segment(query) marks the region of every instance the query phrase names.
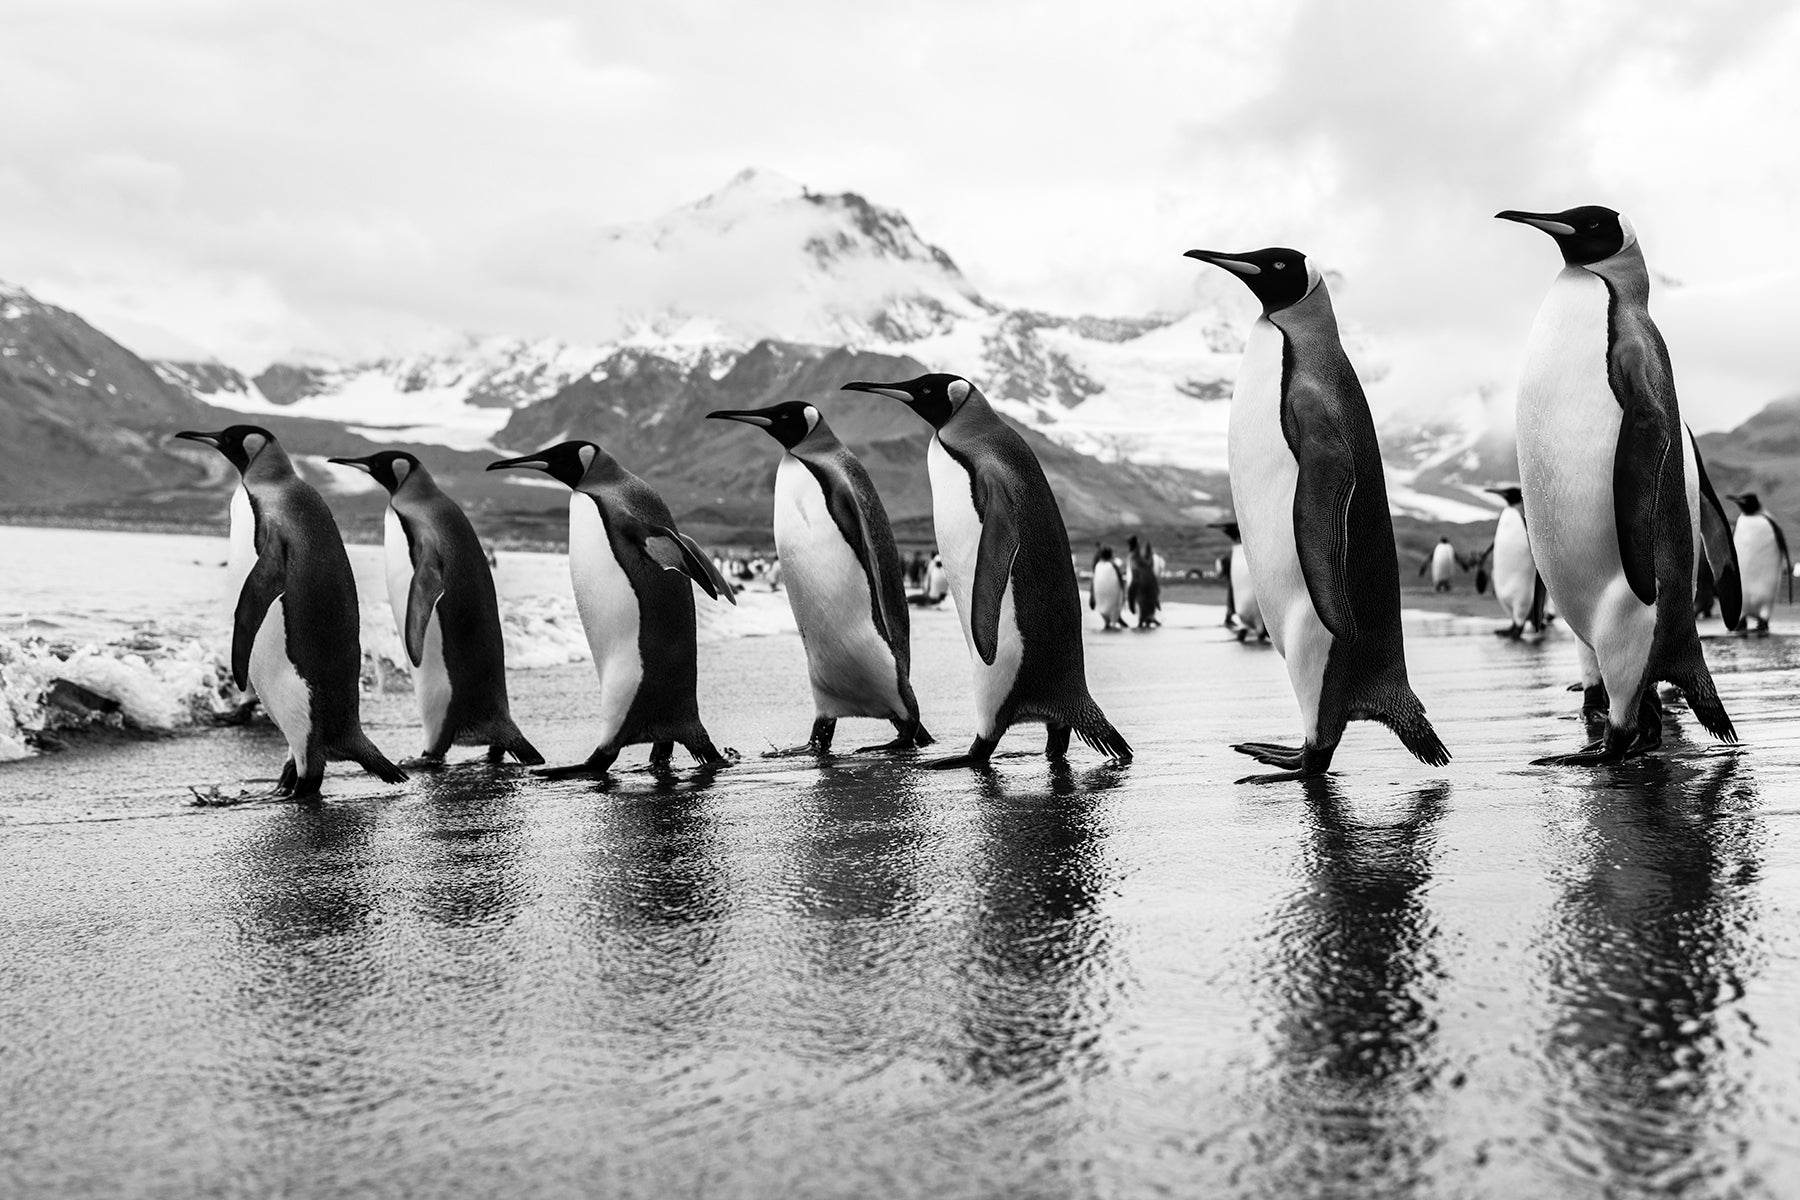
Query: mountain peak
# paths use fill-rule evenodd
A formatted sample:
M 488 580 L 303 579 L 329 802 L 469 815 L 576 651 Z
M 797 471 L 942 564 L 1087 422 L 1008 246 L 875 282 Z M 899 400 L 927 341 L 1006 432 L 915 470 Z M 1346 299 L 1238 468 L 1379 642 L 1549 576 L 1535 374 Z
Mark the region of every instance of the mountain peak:
M 752 166 L 741 170 L 720 188 L 690 205 L 691 209 L 704 211 L 724 208 L 757 207 L 777 202 L 802 199 L 809 195 L 808 189 L 797 181 L 772 170 Z

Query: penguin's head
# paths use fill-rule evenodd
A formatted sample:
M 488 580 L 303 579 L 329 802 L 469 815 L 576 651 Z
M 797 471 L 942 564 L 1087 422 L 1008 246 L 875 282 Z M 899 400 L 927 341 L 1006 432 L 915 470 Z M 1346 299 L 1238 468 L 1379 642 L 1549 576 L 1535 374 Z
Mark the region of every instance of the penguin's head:
M 1320 275 L 1301 252 L 1289 248 L 1274 247 L 1243 253 L 1228 253 L 1198 249 L 1185 252 L 1185 256 L 1223 268 L 1237 275 L 1263 304 L 1265 313 L 1273 313 L 1288 307 L 1302 299 L 1320 283 Z
M 419 459 L 409 452 L 389 450 L 376 453 L 362 458 L 336 457 L 327 460 L 332 463 L 354 468 L 370 475 L 391 494 L 396 493 L 404 482 L 421 469 Z
M 1239 542 L 1241 538 L 1240 528 L 1236 521 L 1223 521 L 1212 523 L 1209 527 L 1221 530 L 1234 543 Z
M 1516 485 L 1505 485 L 1507 486 L 1488 487 L 1483 490 L 1489 493 L 1501 497 L 1507 505 L 1512 506 L 1522 504 L 1522 488 Z
M 578 488 L 595 462 L 603 453 L 597 445 L 588 441 L 576 440 L 558 444 L 535 453 L 489 463 L 485 470 L 534 469 L 543 471 L 572 489 Z
M 707 414 L 707 419 L 730 420 L 762 428 L 785 448 L 792 449 L 801 443 L 822 422 L 822 415 L 814 405 L 800 401 L 791 401 L 765 408 L 756 410 L 720 410 Z
M 1596 263 L 1613 256 L 1636 242 L 1635 232 L 1628 219 L 1609 207 L 1587 205 L 1552 213 L 1541 213 L 1507 210 L 1497 213 L 1495 218 L 1530 225 L 1550 235 L 1557 243 L 1568 265 L 1581 266 Z
M 242 474 L 248 470 L 251 464 L 264 449 L 275 442 L 274 436 L 262 427 L 239 424 L 214 432 L 184 431 L 175 434 L 175 438 L 193 441 L 212 446 L 227 458 Z
M 1728 494 L 1726 498 L 1730 500 L 1739 507 L 1744 514 L 1754 514 L 1760 511 L 1761 506 L 1759 498 L 1756 493 L 1743 493 L 1739 494 Z
M 967 380 L 954 374 L 930 373 L 908 381 L 893 383 L 852 382 L 844 385 L 842 390 L 864 392 L 896 399 L 906 404 L 935 428 L 941 429 L 962 407 L 974 392 L 973 385 Z

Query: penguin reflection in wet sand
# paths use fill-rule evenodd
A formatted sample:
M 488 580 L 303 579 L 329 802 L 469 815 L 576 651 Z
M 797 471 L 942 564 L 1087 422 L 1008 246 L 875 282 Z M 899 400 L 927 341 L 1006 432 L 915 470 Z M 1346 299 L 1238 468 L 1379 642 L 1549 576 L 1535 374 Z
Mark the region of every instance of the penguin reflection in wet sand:
M 1784 533 L 1753 492 L 1727 496 L 1741 511 L 1732 536 L 1741 576 L 1743 619 L 1738 628 L 1749 632 L 1753 619 L 1755 634 L 1766 637 L 1780 579 L 1788 577 L 1791 601 L 1791 561 Z
M 650 743 L 652 766 L 667 766 L 678 741 L 704 766 L 727 765 L 702 725 L 697 711 L 697 653 L 694 600 L 690 580 L 713 598 L 736 602 L 732 590 L 698 546 L 676 530 L 668 508 L 655 491 L 590 441 L 568 441 L 535 453 L 488 464 L 488 470 L 529 469 L 542 470 L 570 488 L 569 562 L 573 589 L 599 681 L 601 718 L 598 745 L 586 763 L 535 771 L 548 779 L 604 774 L 627 745 Z
M 760 410 L 710 412 L 707 419 L 730 420 L 761 428 L 785 448 L 775 475 L 774 534 L 785 588 L 806 653 L 816 713 L 809 742 L 792 752 L 829 753 L 839 717 L 870 717 L 892 721 L 897 735 L 891 742 L 865 750 L 899 751 L 930 745 L 933 739 L 922 725 L 910 678 L 910 622 L 902 566 L 886 513 L 864 466 L 836 437 L 816 406 L 795 400 Z
M 254 558 L 236 604 L 231 656 L 232 677 L 240 689 L 251 687 L 288 742 L 289 756 L 275 791 L 299 800 L 317 799 L 327 760 L 351 760 L 389 784 L 408 778 L 368 738 L 360 725 L 360 623 L 355 583 L 338 528 L 323 498 L 299 476 L 274 435 L 257 426 L 234 425 L 214 433 L 184 431 L 174 436 L 215 447 L 240 471 L 243 497 L 232 504 L 233 560 Z
M 1684 434 L 1667 348 L 1648 311 L 1649 275 L 1631 223 L 1610 208 L 1585 206 L 1554 213 L 1500 212 L 1498 218 L 1533 226 L 1555 239 L 1565 261 L 1538 313 L 1527 344 L 1518 394 L 1517 439 L 1525 511 L 1537 565 L 1563 618 L 1592 652 L 1609 704 L 1605 734 L 1576 753 L 1537 760 L 1544 763 L 1610 763 L 1654 749 L 1661 744 L 1662 718 L 1655 683 L 1663 679 L 1680 687 L 1697 719 L 1714 735 L 1730 743 L 1737 738 L 1703 658 L 1692 603 L 1702 516 L 1698 468 L 1691 439 Z
M 1342 346 L 1327 288 L 1317 270 L 1297 250 L 1274 248 L 1239 254 L 1194 250 L 1187 255 L 1237 274 L 1265 307 L 1250 333 L 1232 401 L 1228 449 L 1233 498 L 1260 609 L 1276 649 L 1283 655 L 1302 713 L 1305 742 L 1298 748 L 1269 743 L 1245 743 L 1232 747 L 1284 773 L 1249 778 L 1260 782 L 1316 776 L 1328 770 L 1349 719 L 1375 720 L 1389 727 L 1416 757 L 1438 767 L 1450 759 L 1408 681 L 1401 625 L 1398 567 L 1380 454 L 1366 398 Z
M 936 533 L 965 640 L 974 654 L 977 732 L 968 753 L 931 764 L 935 768 L 985 764 L 1008 727 L 1018 721 L 1041 721 L 1049 728 L 1045 754 L 1054 761 L 1065 758 L 1071 730 L 1098 751 L 1118 760 L 1130 759 L 1132 750 L 1090 696 L 1085 678 L 1081 602 L 1064 523 L 1041 466 L 1021 436 L 999 418 L 977 388 L 959 376 L 937 373 L 898 383 L 849 382 L 844 388 L 900 400 L 935 428 L 927 450 Z
M 384 525 L 386 577 L 394 621 L 416 675 L 414 688 L 427 742 L 418 758 L 406 761 L 408 766 L 441 767 L 452 744 L 488 746 L 488 762 L 498 762 L 509 752 L 521 763 L 537 765 L 545 760 L 513 723 L 509 708 L 504 649 L 496 593 L 486 552 L 463 510 L 443 492 L 415 455 L 402 451 L 385 451 L 362 458 L 331 458 L 330 462 L 364 471 L 391 494 Z

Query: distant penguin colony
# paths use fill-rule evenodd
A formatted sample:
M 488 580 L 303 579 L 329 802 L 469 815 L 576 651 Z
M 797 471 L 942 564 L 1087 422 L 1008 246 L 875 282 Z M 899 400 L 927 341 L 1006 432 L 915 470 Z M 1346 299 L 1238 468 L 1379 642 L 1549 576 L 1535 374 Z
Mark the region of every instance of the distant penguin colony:
M 1559 614 L 1577 636 L 1584 710 L 1600 728 L 1582 748 L 1534 761 L 1558 766 L 1612 763 L 1657 749 L 1664 735 L 1658 682 L 1674 684 L 1703 726 L 1726 743 L 1737 739 L 1703 656 L 1695 616 L 1717 606 L 1728 628 L 1765 637 L 1784 577 L 1791 594 L 1793 569 L 1784 532 L 1753 491 L 1727 495 L 1740 511 L 1734 529 L 1679 408 L 1668 352 L 1648 310 L 1649 274 L 1632 224 L 1610 208 L 1587 206 L 1556 212 L 1501 211 L 1497 217 L 1548 233 L 1563 257 L 1526 344 L 1516 404 L 1520 481 L 1486 488 L 1503 503 L 1488 548 L 1464 558 L 1442 537 L 1418 569 L 1441 592 L 1471 568 L 1481 593 L 1491 582 L 1511 641 L 1536 640 Z M 870 472 L 835 434 L 818 404 L 796 399 L 706 417 L 758 428 L 778 444 L 772 520 L 777 559 L 766 575 L 785 589 L 804 652 L 815 716 L 805 743 L 769 754 L 831 755 L 840 719 L 886 721 L 894 737 L 864 750 L 908 754 L 933 744 L 912 685 L 912 607 L 952 601 L 970 660 L 974 733 L 968 751 L 923 765 L 985 768 L 1012 725 L 1043 723 L 1047 758 L 1063 761 L 1073 734 L 1117 764 L 1134 754 L 1089 691 L 1083 625 L 1104 631 L 1160 625 L 1162 562 L 1134 533 L 1124 554 L 1095 542 L 1085 608 L 1058 498 L 1030 445 L 965 376 L 931 373 L 898 382 L 845 381 L 843 389 L 903 403 L 924 421 L 935 548 L 906 568 Z M 1228 449 L 1234 515 L 1211 526 L 1226 535 L 1224 623 L 1239 642 L 1269 640 L 1282 657 L 1302 719 L 1299 745 L 1243 740 L 1231 748 L 1277 770 L 1239 782 L 1306 779 L 1328 771 L 1350 720 L 1382 723 L 1425 765 L 1443 767 L 1451 758 L 1408 680 L 1397 551 L 1375 426 L 1319 270 L 1299 251 L 1277 247 L 1243 253 L 1191 250 L 1187 256 L 1233 274 L 1260 302 L 1231 401 Z M 468 517 L 415 454 L 399 448 L 329 461 L 368 474 L 385 489 L 385 571 L 396 630 L 412 668 L 423 741 L 408 766 L 441 767 L 452 745 L 482 745 L 491 764 L 509 756 L 547 778 L 606 775 L 627 746 L 649 744 L 651 766 L 666 770 L 678 742 L 706 769 L 730 764 L 702 724 L 694 589 L 714 601 L 737 602 L 719 566 L 682 531 L 659 494 L 592 441 L 570 440 L 487 468 L 542 471 L 569 489 L 569 578 L 597 677 L 595 748 L 583 762 L 550 768 L 512 719 L 499 605 L 488 556 Z M 288 745 L 277 793 L 316 801 L 327 761 L 348 759 L 391 784 L 407 779 L 361 729 L 358 601 L 347 555 L 332 513 L 266 428 L 240 425 L 174 436 L 216 448 L 240 474 L 231 502 L 232 680 L 271 716 Z

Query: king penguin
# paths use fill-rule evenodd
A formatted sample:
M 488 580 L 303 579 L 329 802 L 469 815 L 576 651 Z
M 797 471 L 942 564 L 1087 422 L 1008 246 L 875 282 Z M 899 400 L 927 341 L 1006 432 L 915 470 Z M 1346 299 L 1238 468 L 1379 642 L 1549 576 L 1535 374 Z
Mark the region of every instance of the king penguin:
M 1040 463 L 1022 437 L 998 416 L 978 389 L 958 375 L 935 373 L 898 383 L 851 382 L 844 388 L 901 400 L 935 429 L 926 449 L 936 533 L 959 620 L 973 656 L 978 728 L 969 752 L 930 764 L 935 767 L 984 766 L 1010 724 L 1039 720 L 1048 726 L 1046 756 L 1063 760 L 1072 730 L 1097 751 L 1119 760 L 1129 760 L 1133 751 L 1090 696 L 1085 677 L 1080 597 L 1063 520 Z
M 1089 607 L 1101 617 L 1105 632 L 1124 628 L 1121 612 L 1125 596 L 1125 585 L 1122 567 L 1111 546 L 1101 546 L 1093 560 L 1089 602 Z
M 1741 511 L 1732 537 L 1741 574 L 1743 613 L 1740 625 L 1746 632 L 1753 618 L 1757 636 L 1767 636 L 1780 580 L 1788 578 L 1791 601 L 1791 562 L 1784 532 L 1762 505 L 1756 493 L 1742 493 L 1727 496 Z
M 254 555 L 235 607 L 231 660 L 232 676 L 240 690 L 250 686 L 289 744 L 289 754 L 275 791 L 301 801 L 318 798 L 327 760 L 351 760 L 389 784 L 408 778 L 368 738 L 360 725 L 360 623 L 355 582 L 338 528 L 321 495 L 298 475 L 282 447 L 265 428 L 235 424 L 218 432 L 183 431 L 174 436 L 215 447 L 240 471 L 244 501 L 233 500 L 231 540 L 234 548 L 248 544 Z
M 597 747 L 584 763 L 535 771 L 548 779 L 604 774 L 627 745 L 651 743 L 651 765 L 666 766 L 678 741 L 704 766 L 727 765 L 702 725 L 697 708 L 697 644 L 692 581 L 715 600 L 722 596 L 735 605 L 733 590 L 693 540 L 679 533 L 662 497 L 593 442 L 569 440 L 536 453 L 490 463 L 487 470 L 539 469 L 570 488 L 569 567 L 577 605 L 599 680 L 600 730 Z
M 1228 458 L 1234 501 L 1257 597 L 1275 646 L 1284 657 L 1302 713 L 1305 740 L 1299 748 L 1249 742 L 1233 748 L 1284 772 L 1250 779 L 1259 782 L 1315 776 L 1327 771 L 1349 719 L 1371 719 L 1388 726 L 1416 757 L 1436 767 L 1450 758 L 1408 681 L 1401 625 L 1398 567 L 1379 448 L 1365 394 L 1344 351 L 1327 288 L 1316 268 L 1297 250 L 1271 248 L 1237 255 L 1195 249 L 1186 255 L 1236 273 L 1265 308 L 1252 327 L 1235 387 L 1229 423 Z
M 396 626 L 416 674 L 415 692 L 425 733 L 425 748 L 408 766 L 440 766 L 452 744 L 488 746 L 488 761 L 498 763 L 507 752 L 526 765 L 539 765 L 545 760 L 518 729 L 510 715 L 504 649 L 496 592 L 486 554 L 465 512 L 439 488 L 428 469 L 410 452 L 389 450 L 361 458 L 333 458 L 328 461 L 372 475 L 391 495 L 384 523 L 384 548 L 388 594 Z
M 1241 642 L 1253 637 L 1260 641 L 1267 641 L 1269 636 L 1257 598 L 1255 584 L 1243 546 L 1240 525 L 1235 521 L 1214 522 L 1211 527 L 1219 529 L 1232 541 L 1226 571 L 1227 579 L 1226 622 Z
M 1517 438 L 1524 506 L 1537 565 L 1561 615 L 1588 648 L 1608 701 L 1606 732 L 1577 753 L 1536 760 L 1541 763 L 1610 763 L 1653 749 L 1662 743 L 1661 709 L 1654 684 L 1661 679 L 1678 685 L 1701 724 L 1726 742 L 1737 738 L 1703 657 L 1692 606 L 1703 514 L 1695 447 L 1683 428 L 1667 348 L 1648 311 L 1649 273 L 1630 221 L 1607 207 L 1583 206 L 1552 214 L 1505 210 L 1496 217 L 1532 226 L 1554 238 L 1565 261 L 1540 308 L 1526 346 L 1518 393 Z
M 1489 551 L 1495 596 L 1511 622 L 1508 628 L 1495 630 L 1497 635 L 1517 641 L 1527 632 L 1538 633 L 1544 628 L 1547 592 L 1533 558 L 1520 487 L 1508 485 L 1483 489 L 1503 499 L 1506 505 L 1498 517 L 1494 539 Z
M 827 755 L 840 717 L 870 717 L 892 721 L 897 737 L 886 744 L 862 749 L 897 751 L 930 745 L 933 739 L 922 725 L 910 678 L 910 621 L 902 566 L 885 509 L 863 464 L 835 435 L 815 405 L 792 401 L 759 410 L 714 411 L 707 417 L 760 427 L 785 448 L 775 473 L 774 536 L 784 585 L 806 654 L 816 713 L 809 742 L 795 749 Z

